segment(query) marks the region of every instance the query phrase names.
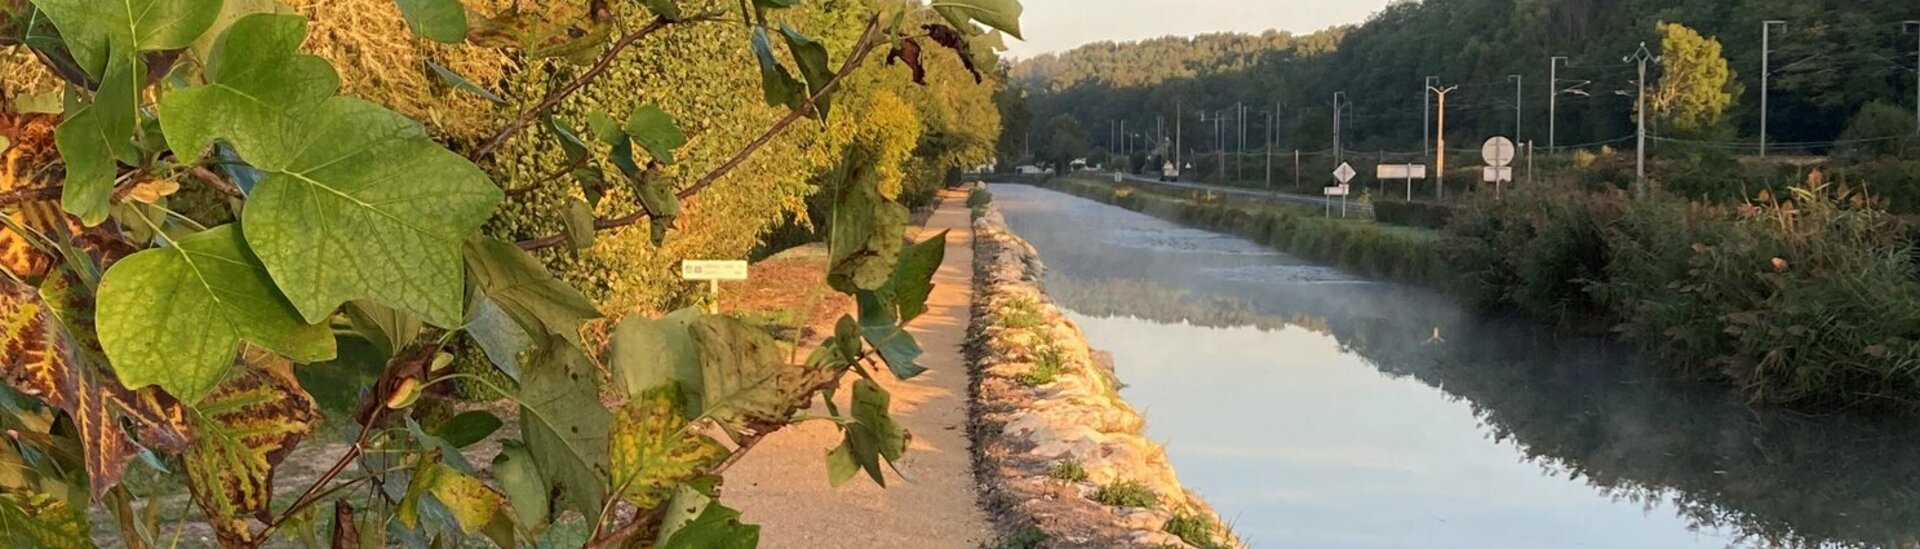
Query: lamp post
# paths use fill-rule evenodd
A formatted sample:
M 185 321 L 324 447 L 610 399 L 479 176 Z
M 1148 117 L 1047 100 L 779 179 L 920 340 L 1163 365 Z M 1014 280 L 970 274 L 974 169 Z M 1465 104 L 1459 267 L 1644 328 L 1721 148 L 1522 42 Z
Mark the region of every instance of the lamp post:
M 1647 131 L 1646 120 L 1646 84 L 1648 63 L 1659 59 L 1650 52 L 1643 42 L 1635 53 L 1625 58 L 1624 61 L 1638 63 L 1637 125 L 1636 183 L 1635 188 L 1636 198 L 1644 198 L 1646 193 L 1646 172 L 1645 168 Z
M 1550 100 L 1549 123 L 1549 143 L 1548 150 L 1550 154 L 1555 150 L 1557 135 L 1557 100 L 1560 90 L 1558 85 L 1557 70 L 1560 64 L 1565 62 L 1568 58 L 1564 56 L 1552 56 L 1550 60 Z
M 1521 141 L 1522 124 L 1523 86 L 1523 75 L 1509 75 L 1509 79 L 1515 83 L 1515 115 L 1513 141 L 1517 143 Z
M 1763 21 L 1763 36 L 1761 86 L 1760 93 L 1761 101 L 1760 110 L 1759 155 L 1762 159 L 1766 158 L 1768 149 L 1767 143 L 1768 135 L 1770 64 L 1770 35 L 1774 26 L 1779 25 L 1784 33 L 1786 29 L 1785 22 L 1776 20 Z
M 1444 133 L 1446 117 L 1446 98 L 1449 93 L 1458 89 L 1458 85 L 1442 88 L 1430 86 L 1429 90 L 1438 96 L 1439 110 L 1439 125 L 1437 133 L 1436 164 L 1435 176 L 1436 188 L 1436 200 L 1444 200 L 1445 156 L 1446 138 Z

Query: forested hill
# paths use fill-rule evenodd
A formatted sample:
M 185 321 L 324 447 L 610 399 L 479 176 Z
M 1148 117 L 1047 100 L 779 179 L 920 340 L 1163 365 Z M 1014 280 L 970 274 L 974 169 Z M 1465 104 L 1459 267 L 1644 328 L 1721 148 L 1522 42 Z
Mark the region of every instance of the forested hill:
M 1355 150 L 1420 150 L 1425 77 L 1437 76 L 1443 86 L 1460 86 L 1449 98 L 1449 134 L 1455 141 L 1513 132 L 1516 88 L 1510 75 L 1520 75 L 1522 138 L 1547 142 L 1550 56 L 1566 56 L 1559 68 L 1558 142 L 1562 145 L 1602 142 L 1630 135 L 1635 67 L 1623 61 L 1644 41 L 1656 56 L 1662 54 L 1658 23 L 1679 23 L 1720 44 L 1733 80 L 1720 90 L 1734 100 L 1708 129 L 1685 137 L 1716 142 L 1751 142 L 1758 133 L 1763 20 L 1786 21 L 1773 29 L 1770 135 L 1775 142 L 1823 142 L 1838 139 L 1852 114 L 1870 102 L 1884 102 L 1913 112 L 1916 36 L 1903 30 L 1903 21 L 1920 20 L 1920 2 L 1905 0 L 1433 0 L 1395 3 L 1362 24 L 1304 35 L 1270 32 L 1261 35 L 1223 34 L 1087 45 L 1063 54 L 1038 56 L 1015 63 L 1010 75 L 1025 88 L 1035 129 L 1060 113 L 1074 116 L 1095 148 L 1108 142 L 1111 122 L 1126 119 L 1130 128 L 1153 128 L 1160 117 L 1172 134 L 1177 113 L 1184 113 L 1187 149 L 1213 149 L 1211 118 L 1200 131 L 1200 109 L 1219 114 L 1241 101 L 1253 109 L 1246 138 L 1258 147 L 1269 111 L 1279 110 L 1281 146 L 1317 150 L 1330 146 L 1332 106 L 1336 91 L 1348 95 L 1346 146 Z

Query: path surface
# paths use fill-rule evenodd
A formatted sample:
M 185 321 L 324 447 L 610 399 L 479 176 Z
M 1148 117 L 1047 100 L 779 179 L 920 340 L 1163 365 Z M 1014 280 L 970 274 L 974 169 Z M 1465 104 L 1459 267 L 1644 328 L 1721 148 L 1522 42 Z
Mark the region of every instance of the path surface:
M 920 363 L 930 371 L 904 383 L 883 374 L 878 376 L 893 396 L 893 414 L 912 434 L 911 447 L 897 466 L 911 481 L 889 474 L 888 487 L 882 489 L 862 474 L 836 490 L 829 486 L 824 455 L 842 440 L 837 428 L 824 422 L 808 422 L 782 430 L 766 440 L 727 473 L 724 500 L 742 510 L 744 522 L 762 525 L 761 548 L 813 549 L 890 547 L 975 549 L 991 538 L 989 522 L 980 511 L 965 426 L 968 415 L 968 375 L 960 351 L 968 324 L 971 295 L 972 251 L 970 222 L 964 193 L 948 192 L 915 241 L 949 230 L 945 262 L 937 273 L 928 311 L 909 327 L 926 352 Z

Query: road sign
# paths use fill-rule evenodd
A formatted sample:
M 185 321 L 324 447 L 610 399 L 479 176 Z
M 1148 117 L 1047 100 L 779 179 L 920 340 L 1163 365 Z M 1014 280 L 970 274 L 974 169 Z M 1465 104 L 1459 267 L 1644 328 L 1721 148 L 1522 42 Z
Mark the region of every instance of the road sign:
M 1494 137 L 1484 143 L 1481 152 L 1488 166 L 1499 167 L 1509 166 L 1516 157 L 1516 148 L 1513 142 L 1505 137 Z
M 1348 196 L 1350 193 L 1350 186 L 1342 184 L 1342 185 L 1324 187 L 1323 192 L 1325 196 L 1333 197 L 1338 196 Z
M 684 260 L 682 266 L 682 277 L 687 280 L 694 281 L 743 281 L 748 279 L 748 263 L 743 260 Z
M 1491 183 L 1513 182 L 1513 167 L 1485 167 L 1483 170 L 1483 181 Z
M 1351 181 L 1354 177 L 1358 175 L 1352 166 L 1348 163 L 1343 162 L 1333 173 L 1336 180 L 1344 186 Z
M 1425 179 L 1427 175 L 1427 166 L 1423 164 L 1382 164 L 1377 167 L 1378 178 L 1382 180 Z

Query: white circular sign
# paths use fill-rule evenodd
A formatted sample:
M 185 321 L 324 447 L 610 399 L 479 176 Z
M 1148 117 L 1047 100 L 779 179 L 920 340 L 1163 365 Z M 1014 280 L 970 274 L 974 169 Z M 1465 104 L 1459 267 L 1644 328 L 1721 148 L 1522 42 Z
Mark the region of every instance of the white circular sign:
M 1483 144 L 1482 151 L 1483 158 L 1490 167 L 1504 167 L 1510 165 L 1515 158 L 1516 150 L 1514 143 L 1506 137 L 1495 137 L 1488 140 Z

